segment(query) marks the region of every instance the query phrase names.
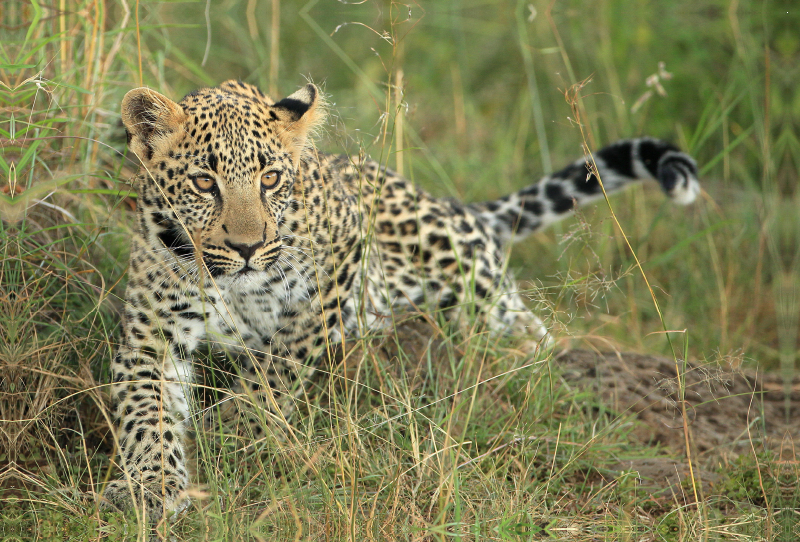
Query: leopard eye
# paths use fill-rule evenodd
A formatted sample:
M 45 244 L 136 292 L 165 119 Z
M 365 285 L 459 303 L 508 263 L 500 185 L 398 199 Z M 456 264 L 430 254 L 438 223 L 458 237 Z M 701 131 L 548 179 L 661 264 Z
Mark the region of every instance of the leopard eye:
M 266 190 L 275 188 L 278 184 L 281 177 L 281 173 L 276 171 L 272 171 L 266 173 L 262 175 L 261 180 L 261 187 Z
M 204 176 L 196 176 L 192 178 L 195 185 L 199 191 L 204 192 L 209 192 L 213 191 L 216 186 L 216 181 L 212 178 L 208 176 Z

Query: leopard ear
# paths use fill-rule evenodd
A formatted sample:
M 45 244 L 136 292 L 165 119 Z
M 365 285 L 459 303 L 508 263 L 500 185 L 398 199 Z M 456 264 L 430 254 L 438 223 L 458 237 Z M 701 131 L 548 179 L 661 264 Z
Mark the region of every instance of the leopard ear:
M 121 116 L 128 133 L 129 147 L 142 159 L 151 160 L 153 150 L 160 141 L 178 130 L 185 121 L 186 116 L 181 106 L 164 96 L 150 89 L 142 87 L 130 91 L 124 96 L 121 107 Z
M 309 135 L 323 122 L 325 115 L 324 101 L 321 97 L 320 92 L 314 84 L 308 84 L 289 96 L 275 103 L 272 108 L 277 117 L 284 125 L 282 133 L 286 139 L 285 143 L 293 146 L 298 153 L 308 145 Z

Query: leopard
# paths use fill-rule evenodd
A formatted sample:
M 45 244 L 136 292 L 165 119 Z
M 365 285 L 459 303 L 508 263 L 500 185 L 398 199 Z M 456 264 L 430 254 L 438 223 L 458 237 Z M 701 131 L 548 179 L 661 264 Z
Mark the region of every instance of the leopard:
M 496 336 L 521 336 L 539 352 L 547 352 L 555 340 L 545 324 L 528 306 L 507 264 L 510 244 L 573 213 L 577 207 L 647 179 L 656 180 L 672 201 L 688 205 L 700 194 L 696 160 L 668 142 L 648 137 L 620 140 L 539 179 L 521 190 L 492 201 L 469 203 L 434 196 L 374 159 L 323 153 L 314 144 L 328 112 L 325 95 L 311 82 L 277 102 L 250 84 L 233 79 L 214 87 L 197 89 L 177 102 L 145 86 L 128 91 L 120 107 L 130 150 L 139 159 L 135 221 L 130 234 L 130 257 L 120 344 L 111 362 L 111 390 L 120 477 L 105 485 L 103 505 L 123 510 L 142 505 L 151 520 L 159 520 L 189 506 L 190 477 L 187 458 L 192 422 L 200 417 L 192 391 L 196 376 L 193 357 L 202 345 L 215 344 L 231 355 L 238 373 L 232 392 L 245 394 L 257 405 L 256 414 L 239 412 L 254 437 L 263 436 L 266 427 L 290 422 L 295 398 L 306 388 L 330 345 L 393 325 L 395 314 L 434 308 L 456 322 L 468 312 Z

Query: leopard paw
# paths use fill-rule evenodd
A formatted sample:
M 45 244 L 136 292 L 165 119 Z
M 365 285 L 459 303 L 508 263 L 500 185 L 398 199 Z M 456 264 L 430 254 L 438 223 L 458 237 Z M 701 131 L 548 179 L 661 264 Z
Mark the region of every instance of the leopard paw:
M 147 523 L 157 523 L 164 517 L 168 517 L 184 510 L 189 506 L 190 502 L 184 491 L 177 489 L 182 486 L 181 481 L 176 478 L 167 477 L 166 479 L 148 480 L 143 483 L 133 478 L 129 481 L 125 479 L 115 480 L 108 483 L 102 496 L 101 510 L 115 510 L 126 512 L 133 510 L 145 511 Z

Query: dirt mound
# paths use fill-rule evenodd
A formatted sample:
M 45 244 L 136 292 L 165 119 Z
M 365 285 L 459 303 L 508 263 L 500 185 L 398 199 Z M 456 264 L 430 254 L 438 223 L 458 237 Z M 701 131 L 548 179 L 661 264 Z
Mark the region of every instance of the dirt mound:
M 780 375 L 738 370 L 709 363 L 687 362 L 682 368 L 691 438 L 698 460 L 725 453 L 738 454 L 765 448 L 778 449 L 783 442 L 800 443 L 800 378 L 794 378 L 787 398 Z M 620 414 L 634 413 L 638 421 L 634 436 L 645 443 L 659 443 L 680 453 L 686 450 L 675 361 L 667 358 L 626 353 L 599 353 L 582 350 L 573 350 L 559 354 L 555 361 L 564 371 L 564 378 L 569 383 L 594 389 L 606 405 Z
M 681 362 L 680 369 L 684 387 L 694 457 L 701 462 L 723 454 L 738 455 L 766 449 L 779 450 L 782 445 L 800 447 L 800 374 L 789 383 L 788 395 L 780 375 L 736 368 L 713 362 Z M 552 363 L 560 369 L 567 384 L 583 389 L 592 389 L 606 406 L 622 416 L 633 414 L 638 422 L 633 437 L 646 444 L 661 444 L 680 457 L 685 453 L 685 442 L 675 361 L 669 358 L 631 353 L 603 352 L 575 349 L 556 353 Z M 416 318 L 403 323 L 396 329 L 397 339 L 410 359 L 423 359 L 427 350 L 437 348 L 441 342 L 429 324 Z M 384 340 L 381 348 L 390 357 L 397 356 L 397 344 L 390 340 Z
M 676 377 L 676 362 L 669 358 L 631 353 L 607 353 L 576 349 L 557 352 L 550 363 L 562 374 L 564 384 L 582 390 L 592 390 L 614 417 L 635 417 L 636 423 L 631 437 L 644 445 L 660 444 L 665 452 L 655 458 L 648 454 L 602 467 L 612 472 L 636 471 L 641 484 L 655 496 L 686 495 L 686 480 L 690 475 L 685 453 L 685 439 L 679 389 L 684 388 L 695 479 L 700 481 L 703 493 L 713 492 L 720 477 L 718 466 L 739 456 L 770 450 L 790 464 L 800 443 L 800 376 L 790 381 L 787 393 L 780 375 L 739 369 L 714 362 L 680 362 L 682 387 Z M 417 318 L 398 325 L 395 337 L 386 337 L 370 347 L 388 359 L 397 359 L 400 344 L 410 365 L 424 371 L 426 355 L 442 346 L 441 336 L 427 323 Z M 407 374 L 415 374 L 415 368 L 407 367 Z

